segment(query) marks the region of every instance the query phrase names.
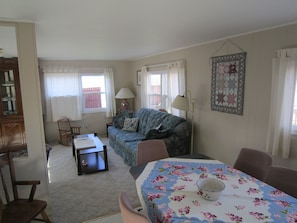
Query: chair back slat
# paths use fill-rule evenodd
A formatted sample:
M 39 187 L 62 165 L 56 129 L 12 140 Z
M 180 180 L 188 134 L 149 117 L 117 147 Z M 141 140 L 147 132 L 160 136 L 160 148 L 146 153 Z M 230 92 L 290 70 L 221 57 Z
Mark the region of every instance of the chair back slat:
M 3 176 L 2 168 L 5 166 L 1 166 L 0 171 L 2 186 L 4 193 L 6 201 L 6 203 L 9 203 L 10 201 L 9 193 L 8 190 L 4 175 Z M 3 206 L 3 202 L 1 197 L 0 196 L 1 203 Z
M 14 165 L 12 156 L 12 152 L 8 152 L 7 154 L 8 158 L 8 162 L 10 174 L 11 179 L 12 187 L 13 192 L 14 200 L 18 200 L 19 199 L 18 195 L 17 186 L 15 182 L 16 182 L 16 179 Z
M 1 177 L 2 187 L 5 197 L 7 203 L 11 202 L 10 194 L 13 193 L 13 197 L 15 200 L 18 199 L 18 193 L 16 184 L 16 180 L 14 166 L 12 158 L 12 152 L 7 152 L 0 155 L 0 173 Z M 3 169 L 6 167 L 8 167 L 8 172 L 9 176 L 7 175 L 6 170 Z M 8 185 L 10 187 L 11 184 L 11 189 L 8 189 Z
M 66 131 L 71 131 L 71 129 L 70 120 L 67 118 L 62 119 L 57 121 L 58 122 L 58 126 L 59 130 Z

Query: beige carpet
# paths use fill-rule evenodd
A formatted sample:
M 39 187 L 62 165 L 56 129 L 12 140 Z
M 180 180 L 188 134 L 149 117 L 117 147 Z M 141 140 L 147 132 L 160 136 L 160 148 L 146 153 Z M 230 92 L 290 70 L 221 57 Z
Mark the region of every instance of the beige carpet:
M 116 213 L 118 214 L 114 214 L 102 216 L 97 218 L 93 219 L 83 222 L 84 223 L 123 223 L 123 222 L 122 218 L 121 213 Z M 140 210 L 140 207 L 135 208 L 136 211 L 138 211 L 142 212 L 142 210 Z
M 117 155 L 112 148 L 108 146 L 108 153 L 109 171 L 99 172 L 91 174 L 78 176 L 75 161 L 72 155 L 72 147 L 67 147 L 60 145 L 55 145 L 50 153 L 48 165 L 49 171 L 51 205 L 52 209 L 51 220 L 55 223 L 79 223 L 105 215 L 116 213 L 120 211 L 118 203 L 118 198 L 121 191 L 127 192 L 131 198 L 134 207 L 141 206 L 137 195 L 134 179 L 129 172 L 130 167 L 125 164 L 120 156 Z M 108 145 L 108 138 L 101 138 L 104 144 Z
M 120 223 L 124 222 L 122 220 L 121 213 L 117 213 L 119 214 L 116 214 L 104 216 L 94 219 L 84 222 L 82 223 Z

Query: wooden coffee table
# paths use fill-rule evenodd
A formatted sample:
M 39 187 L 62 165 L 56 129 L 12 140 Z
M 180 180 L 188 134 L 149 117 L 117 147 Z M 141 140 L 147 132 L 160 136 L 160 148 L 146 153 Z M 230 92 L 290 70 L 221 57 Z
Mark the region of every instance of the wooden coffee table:
M 107 171 L 108 169 L 107 149 L 106 147 L 97 136 L 97 135 L 93 133 L 91 134 L 87 134 L 74 136 L 72 146 L 73 144 L 73 155 L 76 161 L 77 167 L 78 175 L 97 172 L 102 171 Z

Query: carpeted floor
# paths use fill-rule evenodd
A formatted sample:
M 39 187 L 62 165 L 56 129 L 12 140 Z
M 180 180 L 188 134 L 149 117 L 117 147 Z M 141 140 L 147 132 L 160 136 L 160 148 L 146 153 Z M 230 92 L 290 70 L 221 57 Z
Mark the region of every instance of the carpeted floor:
M 85 223 L 120 223 L 124 222 L 122 220 L 121 213 L 119 213 L 117 214 L 109 215 L 105 216 L 90 220 L 91 221 L 82 222 Z
M 137 195 L 134 178 L 129 173 L 129 167 L 125 164 L 120 156 L 118 156 L 108 144 L 108 138 L 101 138 L 104 144 L 108 146 L 108 153 L 109 170 L 107 171 L 78 176 L 75 161 L 72 155 L 72 147 L 67 147 L 60 145 L 53 146 L 53 148 L 50 154 L 48 163 L 50 187 L 49 187 L 51 202 L 51 220 L 55 223 L 79 223 L 105 215 L 116 213 L 120 212 L 118 201 L 118 197 L 121 191 L 127 192 L 133 202 L 133 206 L 136 207 L 141 206 Z

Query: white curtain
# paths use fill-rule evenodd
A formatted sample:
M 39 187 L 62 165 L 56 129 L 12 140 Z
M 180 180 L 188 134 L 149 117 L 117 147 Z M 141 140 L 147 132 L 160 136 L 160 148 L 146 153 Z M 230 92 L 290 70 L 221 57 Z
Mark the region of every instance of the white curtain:
M 181 117 L 186 118 L 186 112 L 178 109 L 172 108 L 171 105 L 177 95 L 182 95 L 186 94 L 185 81 L 185 71 L 184 62 L 182 61 L 177 61 L 179 62 L 175 62 L 168 65 L 168 84 L 169 104 L 171 108 L 171 113 L 174 115 L 180 116 Z
M 270 113 L 268 131 L 267 141 L 266 146 L 266 151 L 269 152 L 273 155 L 280 155 L 284 158 L 289 158 L 291 139 L 291 130 L 293 109 L 295 89 L 297 69 L 297 48 L 292 49 L 278 50 L 276 53 L 276 58 L 273 59 L 272 81 L 271 92 L 271 98 Z
M 46 120 L 54 122 L 62 118 L 66 117 L 72 120 L 82 120 L 82 111 L 80 91 L 79 82 L 79 73 L 49 73 L 45 72 L 44 75 L 45 97 L 46 99 Z
M 146 108 L 144 107 L 149 107 L 149 92 L 148 92 L 150 88 L 148 81 L 148 74 L 147 69 L 146 67 L 142 67 L 141 72 L 141 107 Z
M 160 69 L 164 71 L 164 66 L 167 71 L 167 87 L 169 109 L 171 110 L 171 113 L 178 116 L 185 117 L 186 112 L 176 109 L 170 109 L 171 105 L 173 101 L 177 95 L 182 95 L 186 93 L 185 82 L 185 65 L 184 61 L 177 61 L 171 63 L 160 65 Z M 150 88 L 151 84 L 149 81 L 148 74 L 149 76 L 149 69 L 153 69 L 149 67 L 142 67 L 141 74 L 141 82 L 142 80 L 141 89 L 141 103 L 142 107 L 149 107 L 149 100 Z M 154 65 L 153 67 L 154 71 L 158 70 L 158 65 Z
M 52 97 L 50 101 L 51 101 L 51 106 L 52 110 L 51 115 L 52 113 L 52 119 L 54 122 L 60 119 L 64 118 L 68 118 L 71 120 L 81 120 L 82 116 L 81 111 L 80 101 L 78 96 L 60 96 L 58 97 Z
M 104 71 L 106 91 L 106 117 L 112 117 L 116 115 L 116 108 L 115 97 L 114 82 L 113 73 L 112 69 L 105 69 Z

